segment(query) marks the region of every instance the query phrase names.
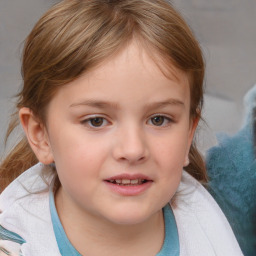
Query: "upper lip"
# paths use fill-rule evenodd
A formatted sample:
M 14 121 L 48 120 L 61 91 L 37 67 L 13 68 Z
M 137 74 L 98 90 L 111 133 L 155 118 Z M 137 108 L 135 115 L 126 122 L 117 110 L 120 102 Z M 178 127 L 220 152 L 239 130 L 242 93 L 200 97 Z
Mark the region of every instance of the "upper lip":
M 143 180 L 152 181 L 152 179 L 145 175 L 141 174 L 121 174 L 117 175 L 110 177 L 104 180 L 107 180 L 105 181 L 114 180 L 120 180 L 124 179 L 129 180 L 134 180 L 138 179 L 139 180 Z

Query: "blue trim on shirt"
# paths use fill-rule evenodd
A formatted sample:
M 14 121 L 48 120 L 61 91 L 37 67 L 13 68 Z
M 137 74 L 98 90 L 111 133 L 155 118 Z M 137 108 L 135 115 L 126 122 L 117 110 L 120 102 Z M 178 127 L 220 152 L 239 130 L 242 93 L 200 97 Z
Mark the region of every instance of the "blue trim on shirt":
M 0 240 L 6 240 L 11 241 L 17 243 L 21 245 L 26 242 L 22 237 L 17 234 L 6 229 L 0 225 Z
M 180 249 L 179 244 L 179 240 L 177 227 L 173 212 L 169 204 L 164 207 L 163 211 L 165 224 L 165 238 L 164 243 L 160 252 L 155 256 L 165 256 L 169 255 L 174 256 L 179 256 Z M 52 191 L 50 191 L 50 209 L 53 226 L 54 231 L 59 250 L 62 256 L 81 256 L 77 250 L 73 246 L 67 237 L 59 218 L 55 205 L 54 199 L 54 195 Z
M 66 234 L 60 221 L 55 205 L 54 199 L 54 195 L 53 191 L 50 191 L 49 200 L 50 198 L 50 210 L 53 227 L 55 235 L 59 250 L 62 256 L 82 256 L 73 246 L 66 235 Z
M 180 254 L 180 249 L 178 232 L 175 218 L 172 210 L 169 204 L 168 204 L 164 207 L 163 211 L 164 215 L 165 227 L 165 238 L 164 243 L 161 250 L 156 256 L 165 256 L 169 255 L 174 256 L 179 256 Z

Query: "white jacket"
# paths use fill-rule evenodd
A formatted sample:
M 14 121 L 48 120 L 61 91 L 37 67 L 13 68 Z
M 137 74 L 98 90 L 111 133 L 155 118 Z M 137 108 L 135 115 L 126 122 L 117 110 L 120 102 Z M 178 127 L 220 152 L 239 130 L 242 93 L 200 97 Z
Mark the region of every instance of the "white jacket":
M 56 256 L 60 255 L 52 226 L 49 205 L 49 187 L 41 177 L 42 168 L 42 164 L 39 163 L 22 174 L 4 190 L 0 197 L 0 226 L 19 235 L 27 242 L 21 245 L 5 240 L 0 240 L 0 247 L 4 248 L 14 253 L 11 255 L 19 255 L 19 249 L 23 256 Z M 179 234 L 180 248 L 180 256 L 239 256 L 243 255 L 236 240 L 228 222 L 219 207 L 210 195 L 200 183 L 184 171 L 181 182 L 176 195 L 175 203 L 171 204 L 175 217 Z M 34 193 L 40 190 L 44 190 L 44 192 Z M 1 250 L 0 255 L 6 255 Z M 47 182 L 51 182 L 52 176 Z

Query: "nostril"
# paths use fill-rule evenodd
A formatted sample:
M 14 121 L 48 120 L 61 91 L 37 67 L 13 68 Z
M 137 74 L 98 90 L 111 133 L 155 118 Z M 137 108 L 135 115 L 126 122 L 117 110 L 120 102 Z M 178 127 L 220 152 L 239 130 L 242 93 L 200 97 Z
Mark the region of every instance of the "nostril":
M 146 158 L 145 156 L 139 157 L 135 158 L 137 157 L 125 156 L 127 157 L 122 157 L 121 156 L 120 161 L 126 161 L 131 163 L 135 162 L 139 163 L 144 161 Z
M 143 156 L 139 158 L 138 161 L 143 161 L 145 158 L 145 156 Z

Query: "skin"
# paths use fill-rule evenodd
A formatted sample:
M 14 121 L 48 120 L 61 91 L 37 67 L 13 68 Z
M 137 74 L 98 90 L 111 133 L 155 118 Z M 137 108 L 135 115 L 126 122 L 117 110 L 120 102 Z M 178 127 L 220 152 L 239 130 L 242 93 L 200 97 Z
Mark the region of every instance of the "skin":
M 47 164 L 54 161 L 56 166 L 61 185 L 55 196 L 57 210 L 64 228 L 71 242 L 82 255 L 154 255 L 160 250 L 164 240 L 164 225 L 162 209 L 174 195 L 180 182 L 183 166 L 187 164 L 187 157 L 197 123 L 190 120 L 190 95 L 188 77 L 182 72 L 172 66 L 173 73 L 166 77 L 137 41 L 133 42 L 115 56 L 110 58 L 93 70 L 60 89 L 49 104 L 46 126 L 37 120 L 29 109 L 23 107 L 20 111 L 20 119 L 32 148 L 40 161 Z M 106 181 L 115 175 L 146 175 L 150 181 L 149 186 L 139 194 L 127 196 L 113 190 Z

